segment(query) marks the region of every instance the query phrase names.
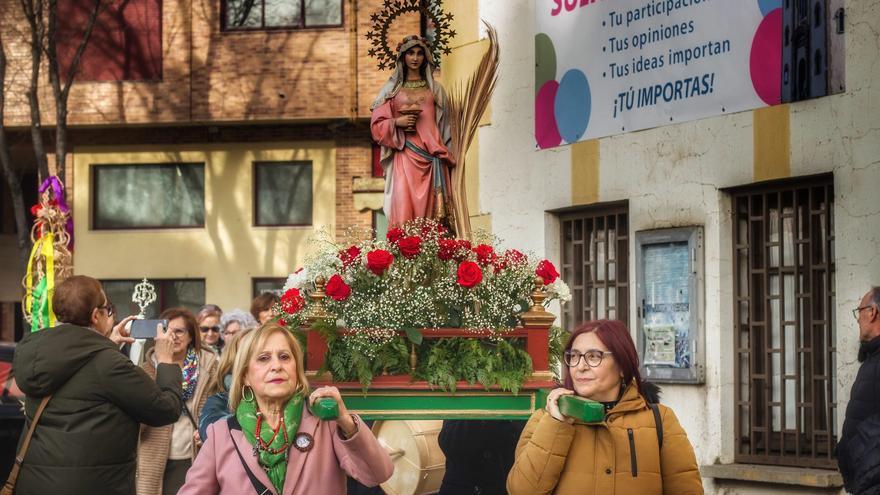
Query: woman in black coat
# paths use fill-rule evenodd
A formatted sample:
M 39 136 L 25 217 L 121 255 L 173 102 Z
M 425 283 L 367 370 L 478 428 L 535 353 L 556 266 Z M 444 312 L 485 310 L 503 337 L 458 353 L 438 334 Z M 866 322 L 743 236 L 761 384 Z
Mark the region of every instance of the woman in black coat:
M 179 418 L 182 405 L 181 369 L 171 359 L 171 338 L 157 330 L 155 350 L 159 361 L 157 380 L 153 380 L 119 351 L 118 344 L 129 339 L 122 336 L 125 320 L 114 328 L 112 307 L 97 280 L 83 276 L 72 276 L 56 286 L 52 302 L 60 325 L 27 335 L 17 346 L 13 366 L 18 385 L 25 394 L 26 431 L 43 397 L 53 394 L 37 424 L 21 469 L 15 491 L 17 495 L 57 493 L 92 493 L 129 495 L 135 492 L 136 455 L 140 422 L 156 427 L 171 424 Z

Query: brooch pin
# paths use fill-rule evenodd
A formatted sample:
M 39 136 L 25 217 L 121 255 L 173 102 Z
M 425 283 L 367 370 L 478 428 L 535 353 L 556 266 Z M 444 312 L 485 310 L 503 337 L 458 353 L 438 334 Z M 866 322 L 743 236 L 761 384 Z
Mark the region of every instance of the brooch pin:
M 301 432 L 296 435 L 294 440 L 294 444 L 295 448 L 301 452 L 306 452 L 310 451 L 313 447 L 314 443 L 314 438 L 309 433 Z

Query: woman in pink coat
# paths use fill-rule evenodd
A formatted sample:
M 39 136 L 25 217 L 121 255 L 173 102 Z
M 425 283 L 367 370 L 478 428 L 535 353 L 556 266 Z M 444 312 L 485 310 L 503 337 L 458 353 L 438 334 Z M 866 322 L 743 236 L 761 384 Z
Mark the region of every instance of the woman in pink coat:
M 323 387 L 306 396 L 308 389 L 303 366 L 303 353 L 297 341 L 289 331 L 275 324 L 268 324 L 243 337 L 234 366 L 229 402 L 236 414 L 209 426 L 207 440 L 186 476 L 186 482 L 178 495 L 231 494 L 271 494 L 275 495 L 342 494 L 346 493 L 346 473 L 369 487 L 390 479 L 393 468 L 390 457 L 358 417 L 348 412 L 336 387 Z M 306 405 L 322 397 L 336 399 L 340 413 L 337 421 L 322 421 L 313 416 Z

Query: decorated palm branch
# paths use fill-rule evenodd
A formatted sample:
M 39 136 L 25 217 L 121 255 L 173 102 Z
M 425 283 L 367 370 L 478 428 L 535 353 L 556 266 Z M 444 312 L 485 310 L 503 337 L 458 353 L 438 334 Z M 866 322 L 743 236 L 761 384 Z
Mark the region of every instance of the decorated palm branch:
M 51 301 L 55 286 L 63 280 L 71 275 L 73 270 L 72 253 L 72 222 L 69 208 L 65 199 L 64 186 L 57 177 L 52 176 L 45 180 L 39 188 L 39 202 L 30 209 L 35 220 L 30 233 L 33 245 L 28 261 L 25 277 L 22 282 L 25 293 L 22 303 L 24 317 L 30 322 L 32 331 L 40 330 L 57 324 Z
M 484 21 L 488 32 L 489 46 L 473 75 L 463 84 L 454 86 L 450 94 L 449 104 L 450 124 L 451 122 L 453 148 L 458 151 L 458 163 L 452 173 L 452 187 L 460 201 L 454 204 L 454 215 L 456 223 L 456 231 L 460 237 L 468 237 L 471 231 L 470 216 L 466 199 L 466 157 L 477 131 L 478 126 L 490 103 L 497 79 L 497 73 L 499 61 L 499 49 L 496 31 L 493 26 Z

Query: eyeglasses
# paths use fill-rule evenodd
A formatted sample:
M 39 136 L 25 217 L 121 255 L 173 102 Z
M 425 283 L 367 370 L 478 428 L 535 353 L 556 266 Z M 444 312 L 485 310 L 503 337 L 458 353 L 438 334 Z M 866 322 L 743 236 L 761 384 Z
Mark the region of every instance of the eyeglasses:
M 200 326 L 199 328 L 201 333 L 206 333 L 210 332 L 219 333 L 221 329 L 222 328 L 218 325 L 217 325 L 209 327 L 205 326 Z
M 112 317 L 115 313 L 115 308 L 114 304 L 108 301 L 105 305 L 99 306 L 95 309 L 102 310 L 103 310 L 107 311 L 107 315 L 108 317 Z
M 596 349 L 591 349 L 583 353 L 572 350 L 565 351 L 564 358 L 565 363 L 570 367 L 575 367 L 579 365 L 582 357 L 587 365 L 594 368 L 600 366 L 603 360 L 606 355 L 612 355 L 613 353 L 609 351 L 603 351 Z
M 166 330 L 175 337 L 180 338 L 187 334 L 187 330 L 183 328 L 175 328 L 171 329 Z
M 858 307 L 852 310 L 852 312 L 854 319 L 858 320 L 860 312 L 865 309 L 866 309 L 870 308 L 874 306 L 874 304 L 869 304 L 869 305 Z

